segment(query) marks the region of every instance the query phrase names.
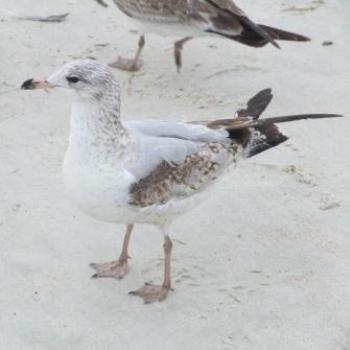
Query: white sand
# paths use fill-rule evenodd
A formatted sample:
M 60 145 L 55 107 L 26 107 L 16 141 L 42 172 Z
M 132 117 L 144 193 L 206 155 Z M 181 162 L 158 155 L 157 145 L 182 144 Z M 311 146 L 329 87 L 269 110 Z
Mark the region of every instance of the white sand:
M 90 279 L 89 262 L 114 259 L 119 253 L 124 228 L 94 221 L 78 212 L 65 198 L 61 175 L 61 162 L 67 143 L 70 101 L 65 93 L 57 91 L 51 93 L 10 91 L 32 76 L 48 74 L 73 58 L 92 56 L 106 62 L 112 62 L 119 54 L 134 54 L 137 38 L 128 21 L 112 4 L 106 9 L 89 0 L 22 0 L 10 1 L 0 0 L 0 199 L 0 350 L 137 349 L 341 350 L 350 349 L 350 120 L 308 121 L 282 126 L 291 139 L 279 147 L 249 160 L 230 173 L 204 205 L 181 219 L 174 227 L 175 244 L 173 270 L 175 290 L 165 302 L 145 306 L 140 299 L 126 294 L 146 281 L 161 281 L 161 235 L 151 227 L 137 226 L 131 243 L 132 267 L 130 275 L 122 281 Z M 149 116 L 160 118 L 195 119 L 228 117 L 251 96 L 262 88 L 273 87 L 275 98 L 266 115 L 321 112 L 347 113 L 349 104 L 349 39 L 350 2 L 346 0 L 254 0 L 240 3 L 257 21 L 307 34 L 315 40 L 306 44 L 284 43 L 281 51 L 268 47 L 259 51 L 220 39 L 198 39 L 185 46 L 183 74 L 176 74 L 172 56 L 172 40 L 148 35 L 143 70 L 135 75 L 117 72 L 125 87 L 123 110 L 125 117 L 142 118 Z M 7 11 L 27 15 L 46 15 L 71 12 L 65 24 L 47 24 L 14 20 Z M 305 8 L 305 11 L 284 11 L 290 7 Z M 325 40 L 335 41 L 333 46 L 321 46 Z

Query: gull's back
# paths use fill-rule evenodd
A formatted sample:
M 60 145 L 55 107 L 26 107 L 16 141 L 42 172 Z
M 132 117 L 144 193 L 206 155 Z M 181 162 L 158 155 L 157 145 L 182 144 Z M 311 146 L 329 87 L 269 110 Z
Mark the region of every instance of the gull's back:
M 113 0 L 119 9 L 128 16 L 137 22 L 138 26 L 141 26 L 145 32 L 152 32 L 157 34 L 182 36 L 180 35 L 203 35 L 203 33 L 208 27 L 208 19 L 200 13 L 202 11 L 207 12 L 210 7 L 206 4 L 196 0 L 195 1 L 181 0 L 176 1 L 172 0 Z
M 187 9 L 188 5 L 188 1 L 184 0 L 175 1 L 173 0 L 113 0 L 120 10 L 132 18 L 141 20 L 160 21 L 164 22 L 169 21 L 183 17 L 186 18 Z

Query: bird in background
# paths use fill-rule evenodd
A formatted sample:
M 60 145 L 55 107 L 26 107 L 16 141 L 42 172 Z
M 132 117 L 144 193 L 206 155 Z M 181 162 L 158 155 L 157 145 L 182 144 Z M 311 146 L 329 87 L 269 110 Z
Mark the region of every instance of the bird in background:
M 95 263 L 90 265 L 96 271 L 94 278 L 107 277 L 121 279 L 129 272 L 128 249 L 131 234 L 135 224 L 152 224 L 162 232 L 164 243 L 164 278 L 161 284 L 147 284 L 129 293 L 141 297 L 147 303 L 164 300 L 172 289 L 171 276 L 171 261 L 172 243 L 170 235 L 170 227 L 172 222 L 205 200 L 210 200 L 208 193 L 209 188 L 241 159 L 247 159 L 282 143 L 288 139 L 278 128 L 277 124 L 304 119 L 333 118 L 340 115 L 328 114 L 306 114 L 274 117 L 262 119 L 259 118 L 272 99 L 271 89 L 265 89 L 249 100 L 246 108 L 238 110 L 235 117 L 224 119 L 189 122 L 162 120 L 133 120 L 123 121 L 120 114 L 120 86 L 118 80 L 107 66 L 93 60 L 77 60 L 65 65 L 46 79 L 35 78 L 26 80 L 22 85 L 22 89 L 45 89 L 62 88 L 73 92 L 73 101 L 71 113 L 69 145 L 63 163 L 64 183 L 71 198 L 80 210 L 96 219 L 107 222 L 126 225 L 126 231 L 120 257 L 113 262 Z M 301 127 L 311 127 L 304 123 Z
M 232 0 L 112 0 L 122 12 L 133 20 L 142 33 L 154 33 L 163 36 L 184 37 L 174 43 L 174 55 L 177 68 L 179 72 L 183 63 L 181 55 L 184 44 L 194 37 L 209 36 L 217 36 L 229 39 L 253 47 L 262 47 L 269 43 L 279 49 L 278 40 L 297 41 L 305 42 L 311 40 L 305 36 L 253 22 Z M 137 53 L 133 59 L 128 59 L 120 57 L 110 66 L 120 69 L 130 71 L 138 71 L 141 66 L 140 56 L 145 44 L 145 38 L 143 34 L 139 40 Z

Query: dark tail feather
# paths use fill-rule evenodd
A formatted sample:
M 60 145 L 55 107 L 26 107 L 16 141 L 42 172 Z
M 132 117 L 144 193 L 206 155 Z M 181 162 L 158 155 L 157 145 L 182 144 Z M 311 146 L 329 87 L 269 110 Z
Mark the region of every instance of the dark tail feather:
M 308 119 L 317 119 L 336 118 L 343 117 L 343 115 L 335 114 L 302 114 L 300 115 L 293 115 L 287 116 L 273 117 L 262 119 L 260 119 L 257 123 L 261 125 L 262 124 L 281 123 L 294 121 Z
M 256 24 L 246 17 L 240 17 L 239 19 L 241 24 L 243 27 L 243 31 L 238 35 L 232 35 L 225 33 L 221 33 L 220 31 L 212 29 L 206 31 L 217 34 L 223 36 L 241 43 L 248 46 L 257 47 L 262 47 L 269 43 L 277 48 L 281 48 L 276 41 L 277 40 L 297 41 L 300 42 L 311 41 L 308 37 L 298 34 L 271 27 L 264 25 Z
M 238 41 L 249 46 L 253 46 L 258 47 L 264 46 L 268 43 L 270 43 L 277 48 L 280 48 L 274 37 L 269 34 L 261 25 L 256 24 L 247 17 L 240 17 L 240 21 L 244 29 L 240 36 L 236 39 L 232 38 Z
M 307 119 L 319 119 L 343 117 L 342 115 L 334 114 L 309 114 L 291 115 L 259 119 L 260 116 L 270 102 L 273 96 L 270 89 L 264 89 L 258 93 L 249 100 L 245 109 L 239 110 L 236 114 L 236 118 L 230 119 L 220 119 L 205 123 L 207 127 L 213 129 L 226 129 L 231 139 L 243 147 L 244 157 L 251 157 L 266 150 L 276 146 L 286 141 L 288 137 L 282 134 L 279 130 L 276 124 Z
M 291 32 L 290 32 L 275 28 L 264 25 L 258 25 L 261 29 L 269 35 L 272 39 L 277 40 L 294 41 L 303 42 L 310 41 L 311 39 L 305 36 Z
M 247 106 L 245 109 L 238 110 L 236 114 L 237 114 L 237 117 L 251 117 L 254 119 L 258 119 L 260 116 L 265 110 L 273 98 L 272 91 L 270 88 L 261 91 L 254 96 L 248 101 Z
M 227 128 L 231 138 L 243 146 L 244 152 L 244 156 L 248 158 L 280 144 L 287 140 L 289 138 L 279 131 L 276 123 L 281 123 L 307 119 L 318 119 L 342 117 L 341 115 L 331 114 L 305 114 L 303 115 L 296 115 L 275 117 L 257 120 L 252 120 L 250 124 L 243 128 L 239 129 L 232 128 L 234 129 Z
M 289 139 L 285 135 L 281 133 L 276 125 L 272 123 L 264 125 L 259 125 L 251 128 L 237 129 L 232 130 L 228 129 L 230 138 L 234 140 L 243 147 L 243 151 L 244 157 L 248 158 L 253 156 L 266 150 L 276 146 Z

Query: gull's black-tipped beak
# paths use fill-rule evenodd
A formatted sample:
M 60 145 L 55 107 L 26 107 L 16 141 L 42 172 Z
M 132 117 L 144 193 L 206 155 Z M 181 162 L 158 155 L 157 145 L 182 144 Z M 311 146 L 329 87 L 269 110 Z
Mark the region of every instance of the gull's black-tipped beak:
M 42 89 L 46 89 L 52 87 L 45 79 L 40 79 L 32 78 L 23 82 L 22 86 L 21 84 L 21 89 L 27 90 Z
M 35 85 L 33 81 L 33 79 L 29 79 L 25 81 L 24 81 L 22 85 L 21 84 L 21 89 L 28 90 L 35 89 Z

